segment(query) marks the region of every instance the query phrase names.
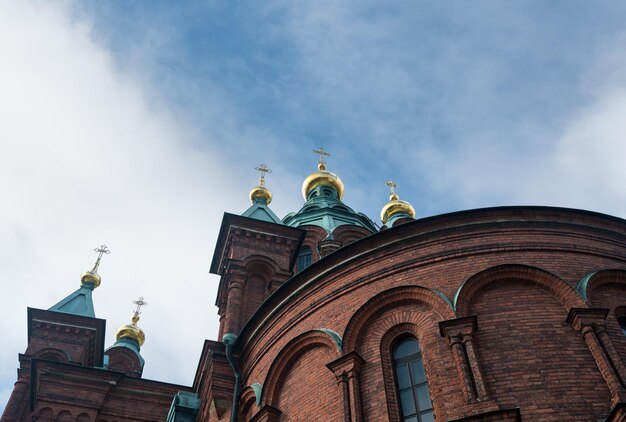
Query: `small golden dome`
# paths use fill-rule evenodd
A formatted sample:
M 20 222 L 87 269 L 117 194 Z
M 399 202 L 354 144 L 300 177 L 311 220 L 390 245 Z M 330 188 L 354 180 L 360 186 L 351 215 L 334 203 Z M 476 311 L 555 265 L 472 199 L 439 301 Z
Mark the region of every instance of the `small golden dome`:
M 252 203 L 254 203 L 257 197 L 258 198 L 264 198 L 266 201 L 267 206 L 271 203 L 272 199 L 272 194 L 270 190 L 264 186 L 262 185 L 258 185 L 251 190 L 249 196 Z
M 340 200 L 342 199 L 344 191 L 344 185 L 341 179 L 335 174 L 326 170 L 325 163 L 321 162 L 318 165 L 318 171 L 309 175 L 304 181 L 302 187 L 302 193 L 305 200 L 306 200 L 309 193 L 315 188 L 319 186 L 331 186 L 336 189 Z
M 81 277 L 81 283 L 84 284 L 92 284 L 93 288 L 97 288 L 101 283 L 101 278 L 99 274 L 95 271 L 94 270 L 90 270 L 85 272 L 84 272 Z
M 412 205 L 406 201 L 400 200 L 398 195 L 395 193 L 390 194 L 389 202 L 381 209 L 381 220 L 383 224 L 386 224 L 390 217 L 394 215 L 399 213 L 403 213 L 408 214 L 411 218 L 415 218 L 415 211 Z
M 144 344 L 145 340 L 145 335 L 143 331 L 136 325 L 139 319 L 139 315 L 134 315 L 131 324 L 127 324 L 119 328 L 116 333 L 116 340 L 126 337 L 133 339 L 138 343 L 140 347 Z

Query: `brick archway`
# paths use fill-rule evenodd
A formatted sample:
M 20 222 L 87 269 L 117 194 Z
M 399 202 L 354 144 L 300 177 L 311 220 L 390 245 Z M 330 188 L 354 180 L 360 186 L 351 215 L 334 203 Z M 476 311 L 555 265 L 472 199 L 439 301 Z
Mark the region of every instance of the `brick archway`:
M 433 290 L 419 286 L 403 286 L 390 289 L 378 294 L 370 299 L 357 310 L 348 323 L 344 332 L 342 349 L 344 353 L 350 352 L 355 350 L 358 340 L 364 328 L 368 326 L 368 321 L 380 313 L 392 307 L 415 302 L 423 303 L 441 317 L 442 320 L 452 319 L 456 318 L 455 312 L 442 296 Z
M 512 264 L 506 264 L 489 268 L 474 275 L 467 279 L 458 289 L 454 299 L 454 305 L 456 312 L 459 317 L 468 316 L 469 307 L 475 294 L 487 286 L 500 280 L 507 279 L 515 279 L 527 282 L 548 292 L 560 302 L 564 308 L 566 312 L 573 308 L 586 308 L 587 306 L 584 301 L 573 288 L 562 279 L 547 271 L 534 267 L 524 265 Z
M 293 339 L 280 351 L 270 367 L 264 385 L 261 400 L 261 404 L 277 407 L 279 390 L 283 384 L 289 370 L 302 354 L 314 348 L 328 348 L 330 353 L 336 358 L 340 357 L 335 340 L 323 331 L 319 330 L 311 330 L 299 335 Z

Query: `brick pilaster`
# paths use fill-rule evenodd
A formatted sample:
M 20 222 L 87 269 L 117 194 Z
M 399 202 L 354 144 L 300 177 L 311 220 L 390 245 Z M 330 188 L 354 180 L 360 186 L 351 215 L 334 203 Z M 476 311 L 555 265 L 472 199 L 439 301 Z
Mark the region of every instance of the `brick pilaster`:
M 344 404 L 344 420 L 347 422 L 359 422 L 363 421 L 361 402 L 360 383 L 360 375 L 364 360 L 355 352 L 351 352 L 328 364 L 327 367 L 334 373 L 337 378 L 338 382 L 342 384 Z

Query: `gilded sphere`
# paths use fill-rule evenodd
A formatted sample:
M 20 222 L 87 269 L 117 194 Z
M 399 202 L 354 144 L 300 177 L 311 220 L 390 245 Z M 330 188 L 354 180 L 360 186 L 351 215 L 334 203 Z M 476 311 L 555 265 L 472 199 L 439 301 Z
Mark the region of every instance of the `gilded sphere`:
M 145 339 L 145 335 L 143 331 L 137 326 L 132 324 L 128 324 L 119 328 L 116 333 L 116 340 L 120 340 L 122 338 L 126 337 L 134 339 L 138 343 L 140 347 L 144 344 Z
M 101 283 L 101 279 L 100 275 L 93 271 L 89 270 L 82 274 L 81 279 L 81 283 L 86 284 L 92 284 L 94 288 L 97 288 Z
M 272 199 L 272 194 L 270 190 L 264 186 L 258 186 L 254 187 L 250 192 L 249 196 L 252 203 L 254 203 L 256 198 L 265 198 L 266 200 L 266 204 L 268 205 L 271 203 Z
M 302 193 L 305 200 L 307 199 L 309 192 L 319 186 L 332 186 L 337 190 L 339 199 L 342 199 L 344 191 L 344 185 L 341 179 L 335 174 L 325 170 L 325 166 L 322 162 L 318 166 L 318 171 L 309 175 L 304 181 L 302 187 Z
M 391 216 L 399 213 L 403 213 L 408 214 L 411 218 L 415 218 L 415 211 L 412 205 L 406 201 L 400 200 L 396 194 L 392 194 L 388 203 L 382 208 L 381 213 L 381 220 L 384 225 Z

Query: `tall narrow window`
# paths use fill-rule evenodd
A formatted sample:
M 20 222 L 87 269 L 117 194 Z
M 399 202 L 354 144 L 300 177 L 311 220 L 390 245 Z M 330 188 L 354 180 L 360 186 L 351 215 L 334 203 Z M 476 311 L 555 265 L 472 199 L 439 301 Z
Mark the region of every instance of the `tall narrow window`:
M 393 353 L 394 363 L 398 393 L 402 417 L 404 422 L 433 422 L 434 418 L 432 406 L 431 402 L 419 344 L 415 338 L 410 337 L 402 340 L 395 346 Z
M 299 272 L 310 265 L 311 265 L 312 261 L 312 252 L 309 246 L 303 246 L 301 249 L 297 259 L 297 271 Z

